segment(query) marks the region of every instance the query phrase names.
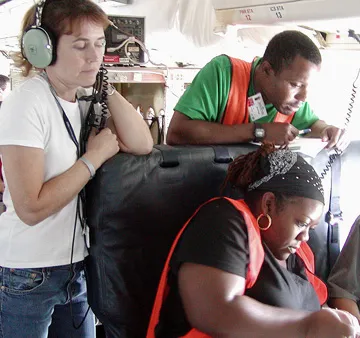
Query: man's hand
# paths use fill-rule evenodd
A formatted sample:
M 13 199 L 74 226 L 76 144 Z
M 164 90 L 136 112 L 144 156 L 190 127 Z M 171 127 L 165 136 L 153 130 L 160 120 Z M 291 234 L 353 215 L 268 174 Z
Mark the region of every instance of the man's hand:
M 342 151 L 344 151 L 348 145 L 349 145 L 350 141 L 346 134 L 344 129 L 341 129 L 331 125 L 329 125 L 323 129 L 320 136 L 323 142 L 328 142 L 325 148 L 328 149 L 336 148 Z
M 271 123 L 267 123 L 261 124 L 265 131 L 264 141 L 274 143 L 275 145 L 286 146 L 297 137 L 299 132 L 297 128 L 292 125 L 288 123 L 281 123 L 275 122 Z

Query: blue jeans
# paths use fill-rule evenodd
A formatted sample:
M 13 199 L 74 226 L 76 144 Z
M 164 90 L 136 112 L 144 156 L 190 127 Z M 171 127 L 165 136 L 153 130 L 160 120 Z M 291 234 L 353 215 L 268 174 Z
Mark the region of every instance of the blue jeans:
M 84 268 L 83 262 L 73 263 L 72 269 L 67 265 L 47 268 L 25 269 L 17 269 L 0 267 L 0 338 L 76 338 L 95 338 L 95 320 L 91 309 L 84 322 L 78 330 L 73 327 L 73 321 L 77 327 L 84 317 L 88 308 Z

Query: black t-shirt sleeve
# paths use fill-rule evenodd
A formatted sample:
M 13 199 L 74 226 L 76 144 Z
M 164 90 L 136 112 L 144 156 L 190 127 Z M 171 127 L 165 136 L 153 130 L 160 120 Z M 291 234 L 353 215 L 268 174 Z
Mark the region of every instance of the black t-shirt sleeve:
M 204 205 L 192 219 L 188 225 L 180 239 L 171 262 L 171 268 L 173 273 L 177 274 L 180 265 L 185 262 L 199 264 L 217 268 L 224 271 L 238 275 L 245 278 L 249 259 L 247 231 L 243 216 L 230 202 L 225 199 L 216 199 Z

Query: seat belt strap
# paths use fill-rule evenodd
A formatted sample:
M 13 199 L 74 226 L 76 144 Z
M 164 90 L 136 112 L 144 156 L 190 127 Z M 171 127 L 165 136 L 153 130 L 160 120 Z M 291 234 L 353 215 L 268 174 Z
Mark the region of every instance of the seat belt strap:
M 329 272 L 334 264 L 339 254 L 340 250 L 340 242 L 339 227 L 341 223 L 342 219 L 342 213 L 340 205 L 340 194 L 341 186 L 340 188 L 341 174 L 341 157 L 337 155 L 332 164 L 331 169 L 331 185 L 330 192 L 329 209 L 326 215 L 325 219 L 328 224 L 328 256 Z

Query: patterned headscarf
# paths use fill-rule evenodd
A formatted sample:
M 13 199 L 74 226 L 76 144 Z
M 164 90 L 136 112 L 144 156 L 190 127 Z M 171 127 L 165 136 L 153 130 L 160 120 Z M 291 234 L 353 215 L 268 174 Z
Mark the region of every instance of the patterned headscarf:
M 268 191 L 282 193 L 295 196 L 308 198 L 320 201 L 324 204 L 324 192 L 321 181 L 313 167 L 309 164 L 299 155 L 289 150 L 277 150 L 262 158 L 260 164 L 263 171 L 266 175 L 249 185 L 248 189 L 249 191 L 256 190 Z

